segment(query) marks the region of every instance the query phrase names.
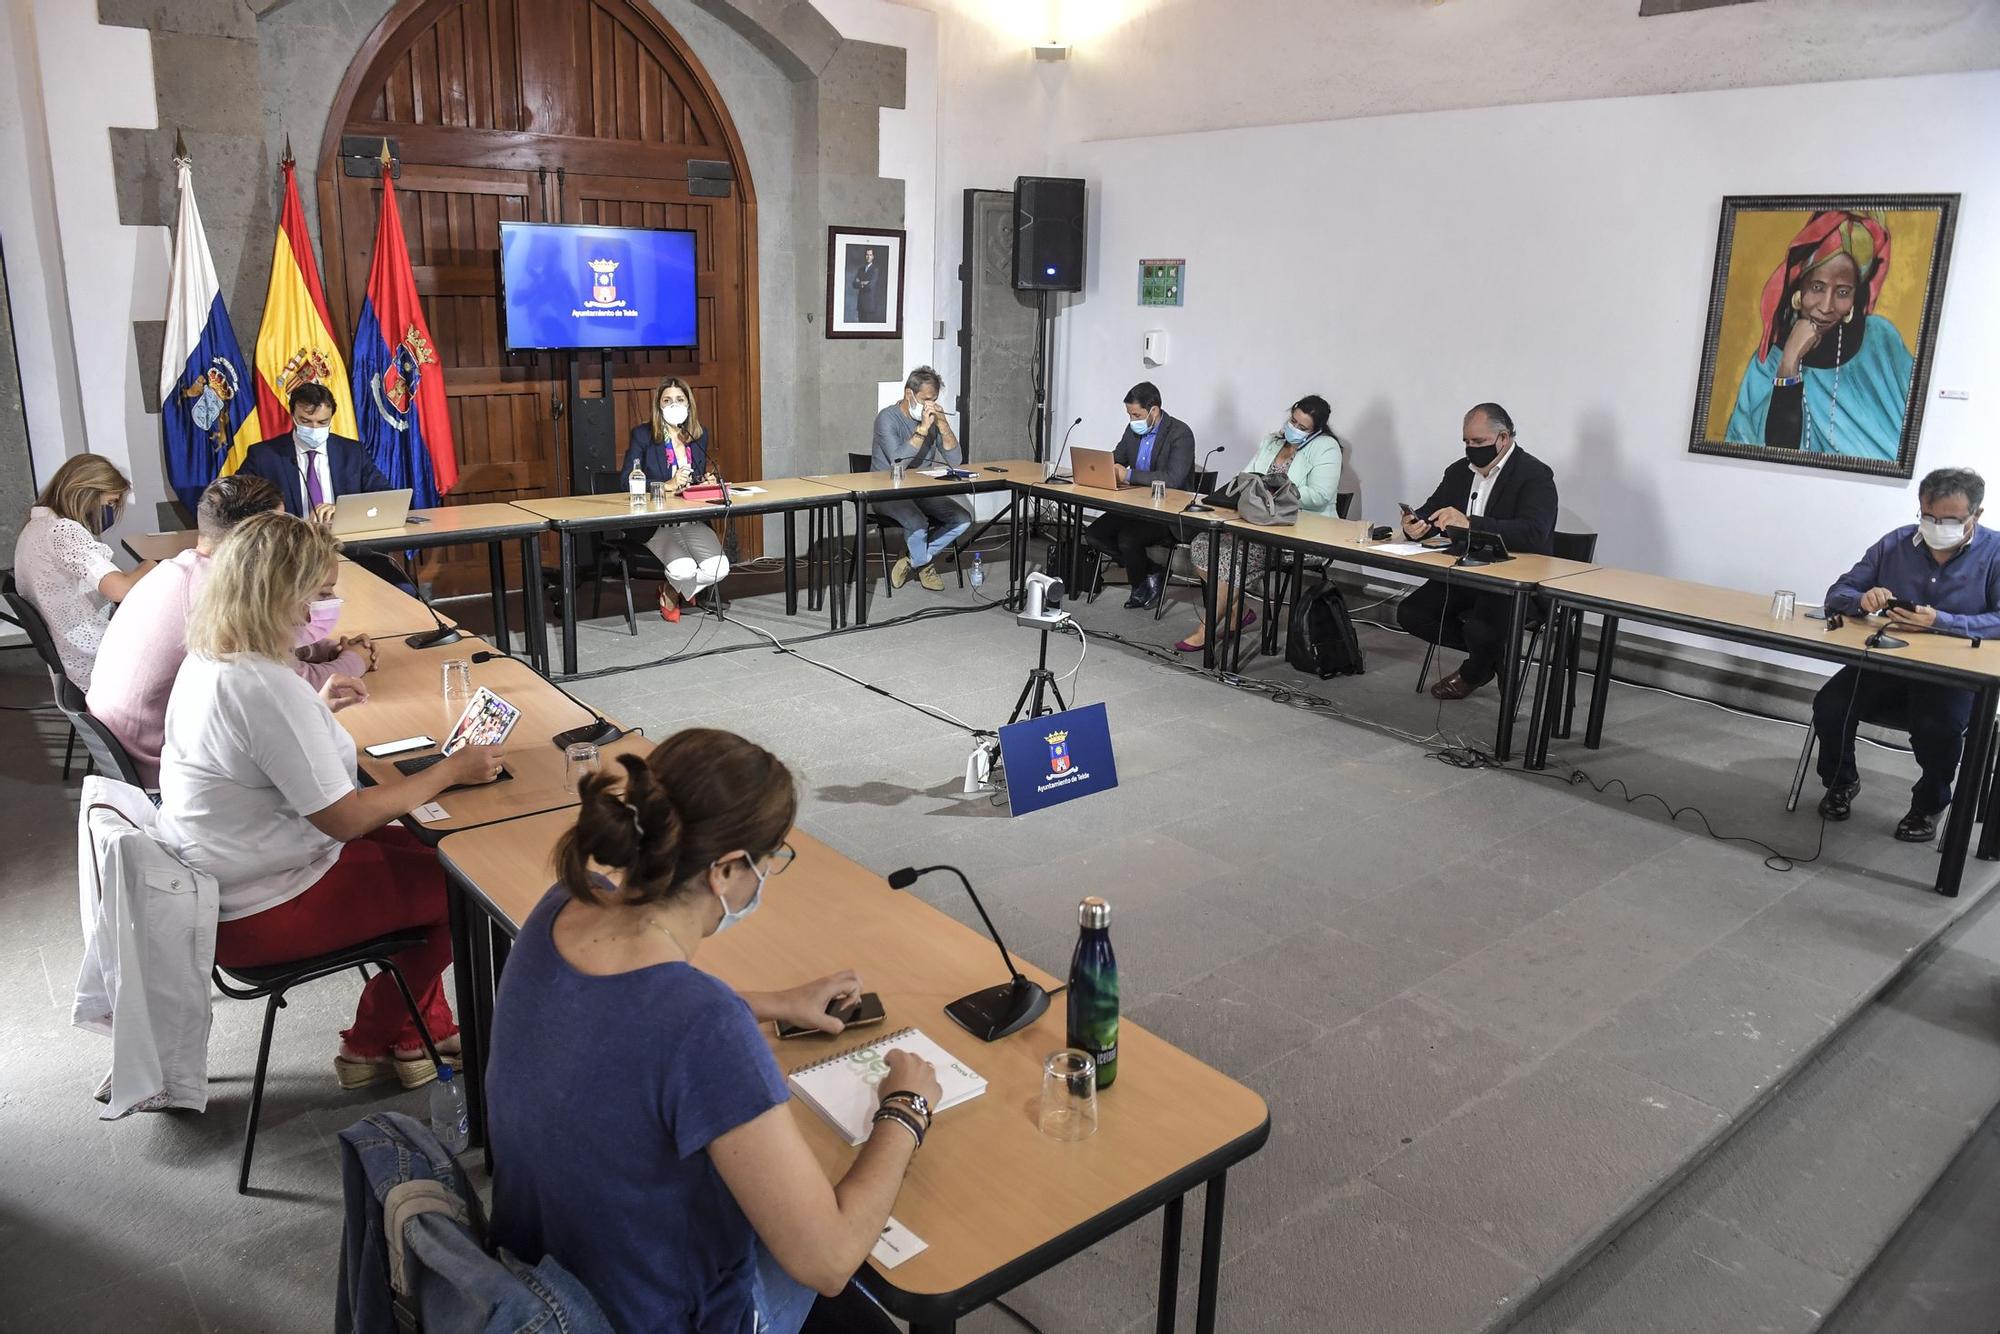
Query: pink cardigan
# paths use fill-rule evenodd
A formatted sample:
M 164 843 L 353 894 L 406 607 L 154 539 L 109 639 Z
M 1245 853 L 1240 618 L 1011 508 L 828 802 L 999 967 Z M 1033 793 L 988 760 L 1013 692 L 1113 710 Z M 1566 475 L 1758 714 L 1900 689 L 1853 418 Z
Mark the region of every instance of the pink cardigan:
M 177 672 L 186 654 L 185 629 L 196 595 L 207 573 L 208 558 L 190 549 L 162 563 L 132 589 L 105 630 L 87 697 L 89 711 L 106 725 L 126 748 L 146 787 L 157 786 L 167 706 Z M 297 661 L 298 673 L 316 689 L 334 674 L 360 676 L 368 667 L 363 656 L 350 651 L 323 662 Z

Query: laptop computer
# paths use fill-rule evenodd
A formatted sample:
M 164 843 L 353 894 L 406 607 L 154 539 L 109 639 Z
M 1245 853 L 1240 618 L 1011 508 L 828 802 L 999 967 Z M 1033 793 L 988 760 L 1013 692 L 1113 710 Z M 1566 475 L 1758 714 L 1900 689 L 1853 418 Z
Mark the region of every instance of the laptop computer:
M 413 492 L 410 488 L 396 490 L 348 494 L 337 497 L 330 525 L 331 532 L 337 537 L 383 532 L 405 528 Z
M 1133 489 L 1131 484 L 1119 481 L 1113 451 L 1076 447 L 1070 451 L 1074 479 L 1078 484 L 1106 489 Z

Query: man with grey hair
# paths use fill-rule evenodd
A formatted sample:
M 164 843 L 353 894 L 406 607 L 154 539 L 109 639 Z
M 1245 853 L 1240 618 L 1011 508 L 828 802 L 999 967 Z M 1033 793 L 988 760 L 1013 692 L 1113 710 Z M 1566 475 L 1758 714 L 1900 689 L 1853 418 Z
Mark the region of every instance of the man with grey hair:
M 1898 634 L 1943 633 L 1980 640 L 2000 637 L 2000 538 L 1981 529 L 1984 480 L 1969 468 L 1941 468 L 1929 473 L 1919 485 L 1920 523 L 1902 526 L 1881 539 L 1825 596 L 1827 613 L 1886 617 L 1886 629 Z M 1817 809 L 1825 820 L 1846 821 L 1859 786 L 1854 754 L 1856 726 L 1861 721 L 1892 722 L 1908 731 L 1920 771 L 1909 810 L 1894 830 L 1898 840 L 1923 843 L 1935 837 L 1937 817 L 1950 805 L 1952 782 L 1974 702 L 1974 692 L 1845 667 L 1822 688 L 1814 703 L 1814 725 L 1819 744 L 1818 772 L 1827 790 Z
M 921 366 L 909 374 L 902 397 L 879 412 L 873 430 L 871 471 L 887 473 L 899 462 L 909 472 L 935 464 L 958 466 L 964 456 L 938 401 L 942 386 L 941 376 L 929 366 Z M 875 508 L 905 531 L 907 553 L 892 565 L 888 577 L 892 587 L 901 588 L 914 573 L 925 588 L 940 592 L 944 587 L 933 560 L 971 527 L 971 513 L 954 501 L 942 496 L 915 495 L 878 503 Z

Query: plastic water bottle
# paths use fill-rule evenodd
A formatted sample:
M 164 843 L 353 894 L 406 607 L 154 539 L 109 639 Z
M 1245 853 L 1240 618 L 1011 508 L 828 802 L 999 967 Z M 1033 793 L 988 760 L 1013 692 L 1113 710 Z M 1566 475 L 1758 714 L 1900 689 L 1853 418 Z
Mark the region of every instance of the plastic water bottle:
M 464 1152 L 469 1142 L 469 1121 L 463 1086 L 457 1081 L 453 1067 L 448 1063 L 440 1063 L 437 1068 L 437 1078 L 430 1092 L 430 1125 L 433 1132 L 446 1149 L 455 1154 Z
M 982 554 L 975 551 L 973 555 L 973 563 L 970 573 L 970 584 L 975 590 L 982 587 L 985 579 Z
M 1087 1052 L 1096 1060 L 1098 1089 L 1108 1088 L 1116 1079 L 1118 1054 L 1119 992 L 1117 965 L 1108 932 L 1111 905 L 1099 897 L 1087 897 L 1079 905 L 1080 935 L 1072 960 L 1068 983 L 1067 1046 Z
M 636 459 L 634 465 L 628 476 L 628 490 L 631 508 L 636 509 L 644 508 L 647 502 L 648 492 L 647 477 L 640 463 Z

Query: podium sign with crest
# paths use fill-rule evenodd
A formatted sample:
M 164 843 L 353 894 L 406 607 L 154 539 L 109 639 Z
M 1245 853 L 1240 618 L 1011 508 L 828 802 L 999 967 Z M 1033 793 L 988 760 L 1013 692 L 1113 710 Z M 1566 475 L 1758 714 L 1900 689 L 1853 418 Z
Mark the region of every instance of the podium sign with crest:
M 1105 704 L 1098 703 L 1027 719 L 1000 728 L 1001 756 L 1011 814 L 1016 816 L 1117 787 L 1117 775 Z

